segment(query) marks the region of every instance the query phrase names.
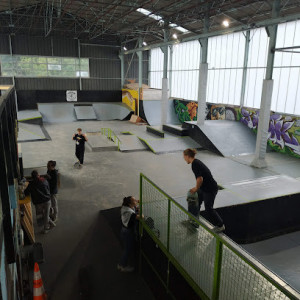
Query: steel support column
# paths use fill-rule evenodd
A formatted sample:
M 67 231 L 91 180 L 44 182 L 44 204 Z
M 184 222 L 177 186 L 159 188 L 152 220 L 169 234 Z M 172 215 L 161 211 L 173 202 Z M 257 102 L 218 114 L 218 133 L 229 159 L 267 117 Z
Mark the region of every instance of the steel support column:
M 165 45 L 162 49 L 162 50 L 164 54 L 163 69 L 162 87 L 162 91 L 161 110 L 161 125 L 163 125 L 167 123 L 167 114 L 168 108 L 167 110 L 169 96 L 168 95 L 168 45 Z M 168 42 L 169 36 L 169 30 L 167 26 L 166 26 L 164 30 L 164 42 Z M 169 22 L 165 22 L 166 25 Z
M 16 91 L 15 82 L 15 76 L 13 73 L 12 79 L 14 88 L 15 100 L 16 110 L 18 111 L 17 95 Z M 12 45 L 11 35 L 7 36 L 9 37 L 9 44 L 10 54 L 11 58 L 13 56 L 13 52 Z
M 255 157 L 251 164 L 251 165 L 255 167 L 262 168 L 267 166 L 265 159 L 268 137 L 269 122 L 270 116 L 272 95 L 273 89 L 273 81 L 272 77 L 273 73 L 274 60 L 277 34 L 277 24 L 268 27 L 269 37 L 268 57 L 267 60 L 266 76 L 263 85 L 260 109 L 258 129 L 256 142 L 256 146 Z M 272 17 L 276 19 L 279 15 L 280 7 L 280 0 L 274 0 L 273 5 Z
M 173 58 L 173 45 L 170 45 L 169 47 L 170 51 L 169 64 L 169 95 L 171 98 L 172 90 L 172 76 L 173 74 L 172 75 L 173 62 L 172 64 Z
M 142 98 L 142 88 L 143 70 L 142 66 L 143 62 L 143 55 L 142 51 L 138 51 L 140 52 L 137 52 L 138 60 L 138 71 L 139 69 L 138 75 L 139 91 L 138 95 L 139 97 L 138 102 L 139 100 L 139 103 Z M 142 48 L 143 42 L 142 37 L 139 37 L 138 43 L 140 48 L 141 46 Z M 138 103 L 138 116 L 139 114 L 139 107 L 140 105 Z
M 78 38 L 77 42 L 78 40 L 78 50 L 79 66 L 79 89 L 81 92 L 82 88 L 82 83 L 81 68 L 81 50 L 80 41 Z
M 124 55 L 122 54 L 120 55 L 119 56 L 121 64 L 121 89 L 125 88 L 124 87 L 125 78 L 124 69 Z
M 244 57 L 243 70 L 242 81 L 241 92 L 240 103 L 240 107 L 243 107 L 244 105 L 245 94 L 247 78 L 247 74 L 248 58 L 249 54 L 250 38 L 250 30 L 247 30 L 245 37 L 246 41 L 245 44 Z
M 198 93 L 198 105 L 197 124 L 199 125 L 203 125 L 205 120 L 206 114 L 205 116 L 206 108 L 206 98 L 207 88 L 208 68 L 207 58 L 208 52 L 208 37 L 204 37 L 206 38 L 199 39 L 199 40 L 201 47 L 201 55 L 199 69 Z M 204 22 L 204 33 L 207 33 L 209 29 L 209 23 L 208 8 L 207 7 L 207 11 Z

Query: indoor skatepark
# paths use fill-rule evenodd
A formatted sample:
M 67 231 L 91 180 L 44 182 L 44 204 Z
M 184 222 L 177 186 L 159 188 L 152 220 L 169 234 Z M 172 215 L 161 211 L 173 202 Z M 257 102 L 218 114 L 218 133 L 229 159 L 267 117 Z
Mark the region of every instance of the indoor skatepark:
M 299 43 L 299 6 L 297 1 L 273 1 L 258 3 L 244 0 L 238 4 L 227 1 L 218 3 L 186 1 L 150 4 L 146 1 L 110 3 L 87 1 L 85 5 L 70 1 L 44 4 L 38 1 L 30 6 L 4 3 L 0 10 L 3 20 L 10 14 L 13 26 L 0 28 L 0 151 L 1 243 L 1 299 L 112 299 L 141 297 L 145 299 L 300 299 L 300 265 L 299 260 L 300 238 L 299 206 L 300 192 L 300 152 Z M 208 167 L 219 187 L 213 206 L 224 222 L 226 229 L 219 233 L 205 205 L 201 205 L 199 218 L 191 213 L 186 193 L 195 185 L 195 175 L 183 158 L 183 151 L 189 148 L 197 150 L 196 157 Z M 23 186 L 31 183 L 34 169 L 47 180 L 47 163 L 51 160 L 56 162 L 60 181 L 57 198 L 58 216 L 52 228 L 42 230 L 40 217 L 32 195 L 24 195 Z M 121 217 L 122 199 L 130 194 L 139 200 L 139 214 L 144 216 L 134 224 L 135 249 L 129 258 L 128 268 L 118 265 L 127 243 L 122 237 L 124 221 Z M 84 162 L 76 163 L 77 144 L 72 137 L 80 127 L 86 136 Z M 29 30 L 21 21 L 31 17 L 36 17 Z M 93 26 L 83 25 L 81 11 Z M 50 218 L 54 205 L 51 201 Z

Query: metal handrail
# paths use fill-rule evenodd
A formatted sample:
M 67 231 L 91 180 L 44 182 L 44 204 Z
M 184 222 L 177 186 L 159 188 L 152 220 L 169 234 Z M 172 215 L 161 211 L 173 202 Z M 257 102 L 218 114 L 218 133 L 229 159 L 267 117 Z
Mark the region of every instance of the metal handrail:
M 111 128 L 101 128 L 101 134 L 105 135 L 108 139 L 113 140 L 113 142 L 116 144 L 117 141 L 118 149 L 119 150 L 120 150 L 120 146 L 121 142 L 120 140 Z

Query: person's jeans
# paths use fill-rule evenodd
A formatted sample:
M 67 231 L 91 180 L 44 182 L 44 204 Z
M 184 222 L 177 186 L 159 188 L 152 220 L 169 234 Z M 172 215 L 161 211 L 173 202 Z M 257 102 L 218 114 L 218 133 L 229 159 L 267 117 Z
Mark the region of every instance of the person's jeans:
M 122 227 L 120 236 L 124 247 L 121 259 L 120 264 L 122 267 L 126 267 L 128 263 L 128 260 L 130 256 L 134 251 L 135 241 L 134 231 L 126 228 L 124 227 Z
M 199 217 L 199 211 L 200 213 L 199 204 L 199 200 L 197 201 L 192 201 L 188 202 L 188 212 L 189 212 L 197 218 Z
M 49 201 L 39 204 L 40 209 L 42 210 L 43 216 L 43 221 L 44 229 L 48 229 L 50 224 L 50 219 L 49 215 L 50 215 L 51 202 L 49 199 Z
M 83 148 L 76 147 L 76 149 L 75 154 L 78 159 L 80 162 L 80 164 L 83 164 L 84 158 L 84 153 L 85 149 Z
M 58 213 L 57 197 L 57 195 L 56 194 L 51 194 L 51 208 L 53 209 L 53 213 L 52 215 L 55 221 L 56 217 L 57 219 Z
M 214 192 L 203 192 L 202 190 L 198 190 L 199 208 L 199 212 L 201 207 L 202 202 L 204 202 L 205 210 L 208 215 L 208 217 L 214 225 L 221 227 L 224 224 L 222 219 L 218 213 L 213 209 L 214 202 L 218 191 Z

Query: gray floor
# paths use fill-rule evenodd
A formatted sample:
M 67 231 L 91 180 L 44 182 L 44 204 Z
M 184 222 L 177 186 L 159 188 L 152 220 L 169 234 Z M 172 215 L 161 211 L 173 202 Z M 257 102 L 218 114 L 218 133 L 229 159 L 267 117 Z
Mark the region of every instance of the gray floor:
M 113 121 L 107 122 L 89 121 L 72 123 L 58 124 L 46 124 L 45 127 L 53 140 L 22 144 L 24 167 L 45 166 L 47 161 L 51 159 L 56 161 L 61 174 L 62 185 L 59 194 L 59 220 L 55 229 L 46 236 L 37 234 L 37 240 L 43 242 L 46 262 L 40 266 L 47 290 L 51 290 L 54 300 L 67 299 L 77 299 L 71 297 L 71 290 L 77 280 L 77 275 L 74 270 L 78 258 L 75 254 L 101 210 L 120 206 L 124 196 L 129 195 L 139 196 L 139 175 L 141 171 L 174 198 L 185 196 L 188 189 L 194 186 L 194 176 L 189 165 L 185 163 L 180 152 L 156 155 L 149 151 L 129 152 L 91 152 L 87 147 L 84 167 L 80 170 L 72 168 L 75 161 L 74 149 L 75 145 L 72 136 L 77 127 L 82 127 L 84 132 L 89 131 L 96 131 L 103 127 L 112 128 L 117 135 L 123 131 L 142 132 L 147 129 L 143 126 L 138 126 L 127 122 Z M 219 184 L 223 185 L 242 180 L 249 180 L 282 173 L 289 173 L 289 167 L 284 163 L 285 159 L 294 169 L 289 175 L 299 178 L 300 160 L 290 161 L 289 157 L 276 153 L 271 153 L 266 156 L 272 163 L 270 167 L 262 170 L 249 167 L 246 162 L 242 163 L 201 150 L 196 156 L 208 165 Z M 112 269 L 119 257 L 112 257 Z M 297 263 L 299 265 L 299 260 L 291 262 L 291 269 Z M 300 251 L 296 248 L 292 248 L 288 251 Z M 290 257 L 297 258 L 296 254 Z M 269 267 L 272 269 L 272 263 Z

